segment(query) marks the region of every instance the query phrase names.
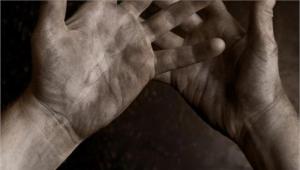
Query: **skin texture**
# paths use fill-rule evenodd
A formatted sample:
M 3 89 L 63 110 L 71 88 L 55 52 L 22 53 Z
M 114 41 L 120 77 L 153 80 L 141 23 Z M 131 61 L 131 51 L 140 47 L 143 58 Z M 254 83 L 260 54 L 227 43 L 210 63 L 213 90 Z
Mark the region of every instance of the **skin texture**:
M 240 124 L 238 119 L 244 119 L 249 113 L 246 116 L 239 112 L 246 112 L 254 113 L 258 112 L 271 103 L 272 103 L 276 95 L 281 89 L 278 71 L 278 67 L 272 68 L 276 63 L 277 47 L 272 33 L 267 32 L 269 37 L 259 37 L 255 44 L 251 38 L 263 35 L 245 35 L 243 30 L 235 21 L 225 9 L 224 5 L 221 1 L 217 1 L 207 8 L 204 12 L 207 18 L 207 23 L 205 19 L 201 26 L 188 30 L 189 31 L 184 41 L 185 44 L 193 44 L 211 37 L 224 37 L 226 44 L 226 51 L 221 55 L 208 61 L 197 64 L 192 66 L 166 73 L 160 76 L 169 76 L 164 78 L 173 85 L 183 94 L 187 101 L 200 108 L 204 113 L 211 113 L 204 116 L 220 129 L 226 129 L 226 133 L 233 138 L 239 134 Z M 271 91 L 266 93 L 264 88 L 267 88 Z M 250 111 L 254 106 L 257 111 Z M 267 62 L 267 57 L 272 59 Z M 255 69 L 258 67 L 262 67 L 262 69 Z M 260 101 L 265 99 L 269 101 L 262 101 Z M 264 106 L 256 107 L 262 104 Z M 241 106 L 245 104 L 250 106 Z M 252 92 L 257 89 L 257 92 Z M 267 40 L 272 42 L 265 42 Z
M 206 6 L 208 2 L 179 2 L 157 13 L 147 20 L 142 22 L 139 20 L 139 16 L 151 1 L 126 1 L 119 5 L 114 1 L 87 1 L 69 20 L 64 21 L 66 9 L 66 0 L 48 1 L 43 4 L 38 22 L 32 38 L 33 69 L 32 80 L 28 89 L 2 116 L 1 125 L 1 154 L 3 158 L 0 169 L 56 169 L 80 142 L 115 119 L 135 98 L 152 78 L 157 74 L 188 65 L 219 55 L 222 51 L 217 49 L 210 43 L 203 43 L 154 52 L 151 46 L 151 42 L 164 33 L 170 30 L 194 13 Z
M 249 22 L 249 27 L 247 31 L 240 27 L 234 19 L 228 12 L 222 1 L 217 0 L 213 2 L 205 9 L 201 11 L 204 17 L 194 16 L 188 20 L 181 28 L 186 31 L 186 36 L 183 41 L 173 37 L 164 37 L 165 41 L 156 41 L 157 45 L 163 48 L 177 47 L 182 42 L 189 45 L 215 37 L 220 37 L 224 39 L 226 44 L 226 49 L 222 55 L 192 66 L 165 73 L 156 78 L 170 84 L 178 90 L 186 101 L 196 110 L 197 114 L 205 120 L 213 127 L 230 138 L 238 144 L 244 152 L 254 169 L 298 169 L 300 156 L 297 147 L 299 143 L 299 119 L 296 112 L 287 98 L 282 86 L 279 75 L 278 64 L 278 55 L 276 42 L 274 38 L 272 17 L 275 1 L 269 0 L 252 2 L 251 12 Z M 164 1 L 156 4 L 162 7 L 175 1 Z M 220 42 L 214 42 L 222 48 Z M 260 129 L 264 129 L 263 133 Z
M 39 21 L 34 34 L 32 43 L 33 61 L 33 77 L 30 87 L 11 108 L 4 113 L 1 122 L 1 154 L 3 158 L 0 169 L 55 169 L 72 151 L 81 141 L 109 123 L 115 118 L 130 104 L 143 88 L 155 75 L 166 72 L 157 78 L 174 86 L 198 113 L 214 127 L 238 143 L 255 169 L 297 169 L 299 156 L 296 147 L 299 142 L 298 128 L 299 120 L 282 88 L 278 71 L 276 43 L 274 39 L 272 24 L 272 8 L 276 2 L 272 0 L 254 2 L 249 28 L 247 33 L 240 28 L 226 10 L 220 1 L 213 2 L 204 12 L 206 17 L 202 19 L 193 13 L 205 7 L 208 3 L 201 1 L 175 3 L 156 14 L 148 20 L 141 22 L 138 18 L 139 14 L 149 5 L 151 1 L 127 1 L 118 6 L 115 1 L 94 1 L 85 3 L 74 16 L 65 22 L 66 1 L 47 1 L 42 8 Z M 184 21 L 182 28 L 188 33 L 184 40 L 173 33 L 168 33 L 155 42 L 167 50 L 153 52 L 150 43 Z M 170 72 L 166 71 L 189 65 L 210 58 L 208 61 Z M 224 38 L 227 47 L 224 53 L 218 56 L 225 48 L 224 42 L 216 37 Z M 189 16 L 193 17 L 185 20 Z
M 162 12 L 158 13 L 148 20 L 142 23 L 138 21 L 137 17 L 150 3 L 146 1 L 142 3 L 125 2 L 120 6 L 112 1 L 91 1 L 83 5 L 77 13 L 64 23 L 63 21 L 65 10 L 65 2 L 56 2 L 51 5 L 58 5 L 63 10 L 55 9 L 44 9 L 42 13 L 39 25 L 38 25 L 33 38 L 33 45 L 34 70 L 32 87 L 34 96 L 52 113 L 62 115 L 68 120 L 75 131 L 80 137 L 84 138 L 90 135 L 100 128 L 106 125 L 121 113 L 134 99 L 148 82 L 158 73 L 196 62 L 193 54 L 189 55 L 186 60 L 184 60 L 174 55 L 170 58 L 164 58 L 170 52 L 185 56 L 190 53 L 180 54 L 178 49 L 153 52 L 150 43 L 158 35 L 171 29 L 179 23 L 187 16 L 204 7 L 205 3 L 201 2 L 176 4 Z M 60 22 L 56 19 L 52 21 L 48 14 L 49 12 L 54 14 L 61 13 Z M 173 13 L 174 9 L 180 11 L 184 11 L 180 15 Z M 166 11 L 173 14 L 172 19 L 166 15 Z M 220 54 L 218 52 L 205 57 L 209 57 Z

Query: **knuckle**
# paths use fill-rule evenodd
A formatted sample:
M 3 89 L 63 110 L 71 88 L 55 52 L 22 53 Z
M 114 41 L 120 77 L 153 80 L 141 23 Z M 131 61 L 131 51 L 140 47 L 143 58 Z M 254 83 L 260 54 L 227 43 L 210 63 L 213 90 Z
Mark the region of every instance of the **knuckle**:
M 267 56 L 277 56 L 278 52 L 278 47 L 276 41 L 275 42 L 274 38 L 270 38 L 272 39 L 267 39 L 269 40 L 265 41 L 264 45 L 265 49 L 264 47 L 265 50 L 264 51 Z

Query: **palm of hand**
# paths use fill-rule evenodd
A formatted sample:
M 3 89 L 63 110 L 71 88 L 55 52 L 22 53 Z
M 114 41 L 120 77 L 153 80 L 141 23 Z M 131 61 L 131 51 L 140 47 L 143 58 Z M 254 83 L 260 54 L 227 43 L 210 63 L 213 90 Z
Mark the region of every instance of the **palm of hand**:
M 122 8 L 117 8 L 115 5 L 108 3 L 103 4 L 99 3 L 88 3 L 83 7 L 71 18 L 67 22 L 68 30 L 61 29 L 57 35 L 57 31 L 52 36 L 50 30 L 43 34 L 45 37 L 40 36 L 41 30 L 37 29 L 33 42 L 33 49 L 35 60 L 42 69 L 36 68 L 38 72 L 34 78 L 35 92 L 38 99 L 43 103 L 47 103 L 47 107 L 56 112 L 62 114 L 71 122 L 74 127 L 80 127 L 74 130 L 81 134 L 86 134 L 82 130 L 92 132 L 108 123 L 130 103 L 138 94 L 146 84 L 154 75 L 154 55 L 149 42 L 143 32 L 141 24 L 130 14 Z
M 241 137 L 241 134 L 246 121 L 254 121 L 272 106 L 280 94 L 281 88 L 277 64 L 277 48 L 272 33 L 266 33 L 266 35 L 262 35 L 258 32 L 255 36 L 248 31 L 248 35 L 242 36 L 243 31 L 232 17 L 225 13 L 226 15 L 211 18 L 190 34 L 185 39 L 185 44 L 191 44 L 196 43 L 205 39 L 210 39 L 216 37 L 220 37 L 225 40 L 227 47 L 223 54 L 204 62 L 171 72 L 171 82 L 182 94 L 185 99 L 194 107 L 198 110 L 200 115 L 218 130 L 235 140 Z
M 70 123 L 74 130 L 83 138 L 88 136 L 109 123 L 123 111 L 133 100 L 152 77 L 156 74 L 188 65 L 203 59 L 204 57 L 198 57 L 194 52 L 195 47 L 183 47 L 184 53 L 180 48 L 152 52 L 151 41 L 154 41 L 157 37 L 173 28 L 195 12 L 205 7 L 209 3 L 200 1 L 179 2 L 159 12 L 143 22 L 138 21 L 139 15 L 150 5 L 151 1 L 125 1 L 118 5 L 116 1 L 96 1 L 86 2 L 68 21 L 64 21 L 67 0 L 62 1 L 47 1 L 41 12 L 37 28 L 33 37 L 33 67 L 34 75 L 31 86 L 34 96 L 53 114 Z M 205 57 L 209 57 L 220 53 L 208 53 Z M 188 54 L 185 58 L 181 58 L 182 54 Z

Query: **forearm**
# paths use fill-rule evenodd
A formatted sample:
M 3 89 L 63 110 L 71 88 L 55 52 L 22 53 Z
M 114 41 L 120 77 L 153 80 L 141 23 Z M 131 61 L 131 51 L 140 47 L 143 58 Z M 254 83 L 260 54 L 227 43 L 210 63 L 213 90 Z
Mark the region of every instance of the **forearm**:
M 248 121 L 245 124 L 245 134 L 243 139 L 240 143 L 241 148 L 252 165 L 254 169 L 259 170 L 298 170 L 300 167 L 299 160 L 300 162 L 299 147 L 300 143 L 299 128 L 299 118 L 293 107 L 285 95 L 281 100 L 277 103 L 261 117 L 254 122 Z
M 15 104 L 4 113 L 1 122 L 1 156 L 2 158 L 1 169 L 11 169 L 16 170 L 20 169 L 24 170 L 47 169 L 56 169 L 67 157 L 77 145 L 80 141 L 67 122 L 63 117 L 55 116 L 47 111 L 47 109 L 42 105 L 31 95 L 23 95 Z

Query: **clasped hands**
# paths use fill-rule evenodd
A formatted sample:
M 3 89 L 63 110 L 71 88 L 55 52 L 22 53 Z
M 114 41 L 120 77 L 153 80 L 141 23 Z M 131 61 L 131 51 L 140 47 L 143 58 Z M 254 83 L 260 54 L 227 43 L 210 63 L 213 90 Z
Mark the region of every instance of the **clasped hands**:
M 171 0 L 151 2 L 151 0 L 137 1 L 124 1 L 119 4 L 115 1 L 94 1 L 86 2 L 72 17 L 65 21 L 66 5 L 66 0 L 59 1 L 48 1 L 43 4 L 37 26 L 34 32 L 32 40 L 33 73 L 32 81 L 25 95 L 22 96 L 19 103 L 25 112 L 39 112 L 49 123 L 52 129 L 59 128 L 58 132 L 66 135 L 62 139 L 67 143 L 76 145 L 89 136 L 108 124 L 125 110 L 128 106 L 138 95 L 150 80 L 155 79 L 169 84 L 174 87 L 205 121 L 238 144 L 245 153 L 254 168 L 273 169 L 275 165 L 275 160 L 269 160 L 263 163 L 258 162 L 250 148 L 261 149 L 256 147 L 251 147 L 251 141 L 256 144 L 263 133 L 253 134 L 261 128 L 266 129 L 266 136 L 270 137 L 276 134 L 272 130 L 276 124 L 281 125 L 283 111 L 278 109 L 291 107 L 282 87 L 279 75 L 277 59 L 277 48 L 273 31 L 272 12 L 275 4 L 275 0 L 264 0 L 252 2 L 248 30 L 242 28 L 226 9 L 222 1 L 183 1 Z M 140 19 L 140 15 L 151 3 L 154 3 L 162 9 L 147 20 Z M 171 31 L 177 25 L 186 33 L 184 37 L 179 36 Z M 295 112 L 288 110 L 287 114 L 297 127 L 297 120 Z M 280 168 L 297 167 L 293 164 L 282 163 Z M 59 136 L 51 135 L 49 140 L 55 144 Z M 151 43 L 156 44 L 161 50 L 156 51 L 152 49 Z M 67 155 L 70 151 L 56 152 Z M 39 120 L 33 118 L 32 122 L 38 124 Z M 195 14 L 200 10 L 203 16 Z M 263 160 L 265 153 L 258 158 Z M 27 108 L 31 104 L 35 109 Z M 35 116 L 28 113 L 29 118 Z M 57 145 L 64 142 L 58 140 Z M 49 133 L 46 129 L 43 133 Z

